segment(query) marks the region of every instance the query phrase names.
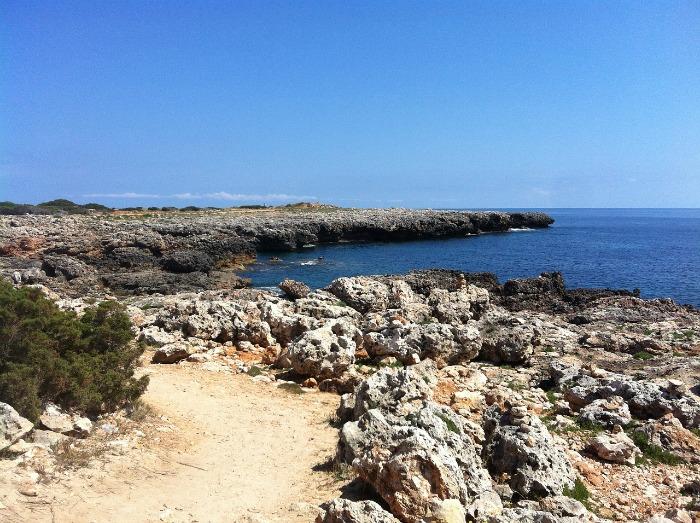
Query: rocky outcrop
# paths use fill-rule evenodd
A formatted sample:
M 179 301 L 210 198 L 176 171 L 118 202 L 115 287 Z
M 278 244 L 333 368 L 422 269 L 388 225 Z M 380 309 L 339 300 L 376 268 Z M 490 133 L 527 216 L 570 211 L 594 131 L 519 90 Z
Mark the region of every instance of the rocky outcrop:
M 399 523 L 399 521 L 386 511 L 379 505 L 372 501 L 353 501 L 346 499 L 338 498 L 321 505 L 321 513 L 316 519 L 316 523 Z
M 546 227 L 554 221 L 543 213 L 470 212 L 392 209 L 346 209 L 324 208 L 320 210 L 268 210 L 257 213 L 231 211 L 182 215 L 174 213 L 144 218 L 110 220 L 99 214 L 55 216 L 0 216 L 0 273 L 10 278 L 17 267 L 16 258 L 31 256 L 42 259 L 47 284 L 80 294 L 80 278 L 93 274 L 108 287 L 122 293 L 173 293 L 196 289 L 239 287 L 246 283 L 230 274 L 242 263 L 254 259 L 256 252 L 295 250 L 307 245 L 345 241 L 398 241 L 460 236 L 523 227 Z
M 33 427 L 33 423 L 19 415 L 13 407 L 5 403 L 0 402 L 0 451 L 5 449 L 23 437 L 31 431 Z
M 294 300 L 307 297 L 312 290 L 304 283 L 289 279 L 284 279 L 278 286 L 287 297 Z
M 632 376 L 605 371 L 594 367 L 587 368 L 567 361 L 554 361 L 551 367 L 553 379 L 558 386 L 565 389 L 565 397 L 575 409 L 584 407 L 599 399 L 606 399 L 615 396 L 622 398 L 627 404 L 632 415 L 643 420 L 651 418 L 657 419 L 671 412 L 687 428 L 696 428 L 700 426 L 700 401 L 690 394 L 682 382 L 675 380 L 635 380 Z
M 537 416 L 529 414 L 525 406 L 516 406 L 503 411 L 495 404 L 484 413 L 485 444 L 483 452 L 485 461 L 492 475 L 506 474 L 510 477 L 509 486 L 523 497 L 531 499 L 562 494 L 563 490 L 573 486 L 576 475 L 564 451 L 556 443 L 546 427 Z
M 338 377 L 349 368 L 354 361 L 357 348 L 362 342 L 361 332 L 355 325 L 343 319 L 330 322 L 320 328 L 308 331 L 289 345 L 286 356 L 294 370 L 300 375 L 313 377 L 321 380 Z
M 606 461 L 630 465 L 634 465 L 637 457 L 642 454 L 632 440 L 618 425 L 611 433 L 603 433 L 595 437 L 590 441 L 589 446 L 590 451 L 600 458 Z

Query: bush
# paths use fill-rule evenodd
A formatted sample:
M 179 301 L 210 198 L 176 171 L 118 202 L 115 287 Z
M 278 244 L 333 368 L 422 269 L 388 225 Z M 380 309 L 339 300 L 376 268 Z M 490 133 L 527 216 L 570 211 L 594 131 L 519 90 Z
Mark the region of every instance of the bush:
M 120 305 L 114 302 L 104 302 L 86 311 L 82 317 L 61 310 L 38 290 L 29 288 L 16 289 L 6 282 L 0 280 L 0 401 L 10 404 L 22 415 L 34 421 L 38 418 L 43 403 L 50 401 L 69 409 L 74 409 L 91 415 L 113 410 L 138 398 L 144 391 L 148 382 L 146 377 L 135 379 L 133 375 L 137 360 L 144 350 L 134 343 L 130 320 Z

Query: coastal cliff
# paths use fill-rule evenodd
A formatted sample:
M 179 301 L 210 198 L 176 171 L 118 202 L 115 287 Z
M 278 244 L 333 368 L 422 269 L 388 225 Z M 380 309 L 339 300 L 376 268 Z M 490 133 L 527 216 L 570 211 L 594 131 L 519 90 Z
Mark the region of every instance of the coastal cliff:
M 0 274 L 19 283 L 42 283 L 49 279 L 78 294 L 99 284 L 120 293 L 171 293 L 186 290 L 244 287 L 248 283 L 234 274 L 245 264 L 255 259 L 257 253 L 290 251 L 323 243 L 415 240 L 467 236 L 519 228 L 543 228 L 553 223 L 553 218 L 539 212 L 453 211 L 390 209 L 344 209 L 320 206 L 315 208 L 286 208 L 212 211 L 171 214 L 104 214 L 53 216 L 33 215 L 0 217 Z

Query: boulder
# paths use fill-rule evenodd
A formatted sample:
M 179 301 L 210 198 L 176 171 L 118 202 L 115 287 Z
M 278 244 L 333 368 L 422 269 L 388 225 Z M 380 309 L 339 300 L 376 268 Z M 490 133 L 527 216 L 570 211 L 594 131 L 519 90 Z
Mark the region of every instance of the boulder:
M 91 421 L 87 418 L 65 412 L 58 405 L 49 402 L 45 407 L 39 419 L 41 426 L 50 431 L 69 436 L 84 438 L 92 431 L 93 426 Z
M 362 276 L 356 277 L 343 277 L 335 280 L 325 289 L 347 304 L 362 313 L 385 310 L 389 307 L 390 297 L 390 293 L 388 285 L 370 277 Z
M 6 449 L 21 438 L 22 438 L 32 430 L 33 426 L 32 422 L 20 416 L 14 408 L 8 404 L 0 402 L 0 451 Z
M 461 503 L 469 517 L 475 519 L 498 513 L 502 507 L 500 500 L 492 488 L 491 481 L 482 465 L 474 444 L 463 425 L 461 418 L 448 408 L 429 403 L 411 416 L 401 418 L 372 408 L 357 421 L 346 423 L 341 431 L 340 458 L 352 458 L 352 466 L 362 480 L 372 485 L 398 519 L 410 523 L 429 521 L 440 500 L 457 499 Z
M 671 414 L 667 414 L 659 419 L 648 421 L 634 431 L 644 434 L 650 444 L 655 445 L 679 457 L 685 461 L 691 463 L 700 463 L 700 437 L 691 431 L 683 427 L 680 421 Z
M 151 362 L 159 364 L 167 364 L 176 363 L 187 358 L 190 354 L 191 346 L 184 342 L 173 343 L 164 345 L 158 348 L 153 355 Z
M 170 333 L 166 332 L 160 328 L 155 326 L 149 326 L 142 329 L 139 335 L 139 341 L 142 341 L 148 345 L 154 347 L 161 347 L 167 344 L 171 344 L 178 341 L 178 337 Z
M 355 351 L 362 342 L 361 331 L 353 324 L 346 320 L 341 319 L 328 322 L 323 327 L 308 331 L 289 345 L 287 349 L 287 357 L 294 371 L 301 375 L 313 377 L 321 380 L 340 376 L 344 372 L 355 362 Z
M 458 324 L 465 323 L 472 319 L 479 319 L 489 306 L 489 294 L 487 290 L 473 285 L 469 285 L 464 288 L 451 292 L 444 289 L 434 289 L 427 298 L 427 302 L 432 308 L 433 314 L 441 323 L 452 324 Z
M 542 421 L 536 416 L 528 414 L 527 408 L 523 406 L 515 406 L 502 411 L 498 405 L 492 405 L 484 414 L 485 443 L 482 454 L 490 472 L 495 476 L 507 473 L 510 477 L 509 486 L 523 497 L 529 499 L 536 499 L 546 496 L 560 495 L 565 488 L 572 488 L 576 475 L 564 451 L 557 444 Z
M 284 279 L 278 286 L 288 298 L 294 300 L 307 297 L 311 291 L 310 287 L 302 282 L 300 282 L 290 279 Z
M 591 452 L 603 460 L 615 463 L 634 465 L 637 456 L 641 454 L 640 450 L 636 447 L 634 443 L 622 430 L 618 425 L 611 434 L 605 433 L 600 434 L 591 440 L 588 447 Z
M 632 418 L 627 404 L 621 396 L 610 396 L 612 397 L 595 400 L 580 410 L 579 415 L 579 419 L 584 422 L 589 423 L 598 424 L 611 427 L 614 425 L 625 425 L 631 422 Z
M 374 501 L 353 501 L 341 498 L 337 498 L 321 505 L 321 514 L 315 519 L 316 523 L 399 523 L 399 520 L 395 518 Z
M 497 316 L 495 315 L 485 317 L 480 324 L 483 341 L 479 355 L 480 359 L 495 363 L 522 364 L 527 363 L 534 353 L 534 346 L 539 344 L 539 334 L 531 324 L 526 323 L 523 319 L 501 314 Z

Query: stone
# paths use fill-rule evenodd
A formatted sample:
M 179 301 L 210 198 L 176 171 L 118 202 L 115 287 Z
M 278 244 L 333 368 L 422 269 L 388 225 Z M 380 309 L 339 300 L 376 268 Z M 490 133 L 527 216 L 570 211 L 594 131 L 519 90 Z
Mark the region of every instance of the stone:
M 160 328 L 155 326 L 149 326 L 142 329 L 139 335 L 139 341 L 143 341 L 148 345 L 154 347 L 162 347 L 163 345 L 175 343 L 177 341 L 177 337 L 170 333 L 166 332 Z
M 161 265 L 166 271 L 177 273 L 190 273 L 197 272 L 208 273 L 213 269 L 214 263 L 213 259 L 204 252 L 193 250 L 181 250 L 167 253 L 160 260 Z
M 337 498 L 321 505 L 321 512 L 316 519 L 316 523 L 399 523 L 399 520 L 392 516 L 392 514 L 384 510 L 380 505 L 373 501 L 353 501 L 341 498 Z
M 33 427 L 33 423 L 19 415 L 15 409 L 8 404 L 0 402 L 0 451 L 7 448 L 29 433 Z
M 41 426 L 48 430 L 62 434 L 66 434 L 72 431 L 74 426 L 73 419 L 71 415 L 65 412 L 58 406 L 52 403 L 48 403 L 45 407 L 39 419 Z
M 296 300 L 302 298 L 306 298 L 312 290 L 305 283 L 289 279 L 284 279 L 278 286 L 289 299 Z
M 595 400 L 580 410 L 579 415 L 579 419 L 584 422 L 603 425 L 611 427 L 614 425 L 626 425 L 631 422 L 632 418 L 627 403 L 619 396 L 610 396 L 612 397 Z
M 643 434 L 650 444 L 658 446 L 671 453 L 690 463 L 700 463 L 700 437 L 682 426 L 681 422 L 670 413 L 656 420 L 650 420 L 634 430 Z
M 385 284 L 373 278 L 364 276 L 356 277 L 343 277 L 335 280 L 325 289 L 351 307 L 362 313 L 385 310 L 389 307 L 390 295 L 389 287 Z
M 642 454 L 634 443 L 621 429 L 610 434 L 606 433 L 598 435 L 591 440 L 588 446 L 591 451 L 600 458 L 606 461 L 623 464 L 634 465 L 637 456 Z
M 191 349 L 189 345 L 183 342 L 176 342 L 159 347 L 154 353 L 151 362 L 158 364 L 167 364 L 176 363 L 187 358 L 190 354 Z
M 36 444 L 42 445 L 46 447 L 54 447 L 59 444 L 70 439 L 69 437 L 61 433 L 55 432 L 49 430 L 45 430 L 35 429 L 32 433 L 31 437 L 32 441 Z
M 287 356 L 294 371 L 303 376 L 313 377 L 321 380 L 338 377 L 346 371 L 355 361 L 355 351 L 362 342 L 361 331 L 349 321 L 340 319 L 328 322 L 323 327 L 308 331 L 291 343 L 287 349 Z
M 528 499 L 536 499 L 547 496 L 561 495 L 564 489 L 573 487 L 576 476 L 575 471 L 563 450 L 558 446 L 542 421 L 536 416 L 523 417 L 521 411 L 514 413 L 512 408 L 501 411 L 499 405 L 491 405 L 484 414 L 485 441 L 483 451 L 484 460 L 492 475 L 508 474 L 510 477 L 509 486 L 521 496 Z M 521 427 L 527 427 L 527 431 L 523 431 Z

